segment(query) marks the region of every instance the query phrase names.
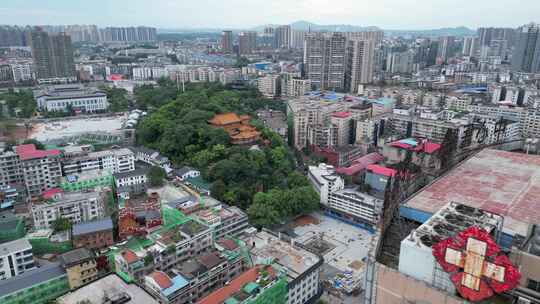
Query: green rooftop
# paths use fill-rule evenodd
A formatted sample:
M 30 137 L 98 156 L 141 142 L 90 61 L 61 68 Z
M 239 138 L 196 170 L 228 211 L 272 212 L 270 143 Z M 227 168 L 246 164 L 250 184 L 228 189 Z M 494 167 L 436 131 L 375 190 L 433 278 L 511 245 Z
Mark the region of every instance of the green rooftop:
M 253 294 L 259 287 L 259 285 L 257 283 L 253 282 L 249 282 L 243 287 L 243 291 L 244 291 L 249 294 Z
M 240 303 L 239 301 L 232 297 L 230 298 L 229 298 L 226 300 L 225 300 L 224 304 L 236 304 Z

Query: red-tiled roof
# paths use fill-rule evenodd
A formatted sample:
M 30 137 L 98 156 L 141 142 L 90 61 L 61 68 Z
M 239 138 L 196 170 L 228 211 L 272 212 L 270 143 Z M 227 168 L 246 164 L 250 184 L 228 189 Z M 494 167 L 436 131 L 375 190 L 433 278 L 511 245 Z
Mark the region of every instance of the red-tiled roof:
M 160 271 L 155 271 L 149 275 L 156 283 L 161 289 L 165 289 L 171 287 L 173 284 L 169 277 L 164 273 Z
M 354 161 L 351 166 L 347 167 L 341 167 L 336 169 L 336 173 L 343 174 L 350 176 L 355 175 L 362 171 L 366 169 L 368 165 L 377 163 L 381 161 L 385 158 L 378 153 L 374 152 L 362 157 Z
M 411 151 L 418 152 L 424 152 L 430 154 L 431 154 L 437 151 L 442 147 L 440 146 L 442 145 L 427 141 L 424 142 L 418 141 L 416 146 L 407 143 L 403 141 L 396 141 L 391 143 L 390 142 L 390 146 L 404 149 Z
M 238 246 L 233 240 L 229 239 L 221 239 L 217 241 L 217 243 L 227 250 L 233 250 L 237 248 L 238 248 Z
M 249 269 L 231 281 L 230 284 L 215 291 L 211 293 L 207 296 L 196 303 L 199 304 L 218 304 L 222 303 L 227 299 L 236 293 L 241 290 L 244 285 L 250 282 L 254 282 L 258 279 L 259 271 L 264 267 L 260 266 Z M 270 266 L 267 269 L 270 275 L 274 275 L 273 270 Z
M 58 150 L 37 150 L 34 144 L 23 144 L 25 145 L 20 145 L 15 147 L 15 150 L 21 160 L 26 160 L 39 158 L 43 158 L 49 156 L 53 156 L 60 155 L 60 151 Z
M 350 112 L 347 112 L 343 111 L 341 112 L 336 112 L 332 114 L 333 117 L 342 118 L 346 118 L 350 116 Z
M 139 260 L 138 256 L 133 252 L 131 250 L 127 249 L 121 253 L 122 256 L 128 264 L 134 263 L 135 262 Z
M 441 148 L 441 145 L 439 144 L 434 143 L 430 142 L 426 142 L 424 146 L 424 151 L 429 154 L 431 154 L 437 151 Z
M 223 114 L 216 114 L 213 118 L 208 121 L 211 124 L 221 126 L 236 123 L 240 123 L 241 119 L 237 114 L 233 113 L 225 113 Z
M 374 164 L 371 164 L 367 166 L 367 170 L 368 170 L 376 174 L 387 176 L 387 177 L 391 177 L 395 175 L 396 174 L 396 170 L 378 165 Z
M 52 188 L 42 193 L 42 197 L 45 199 L 49 199 L 51 198 L 55 195 L 63 192 L 62 189 L 58 188 Z
M 209 269 L 211 269 L 220 264 L 223 260 L 216 252 L 212 252 L 214 253 L 205 254 L 205 255 L 199 257 L 199 262 Z

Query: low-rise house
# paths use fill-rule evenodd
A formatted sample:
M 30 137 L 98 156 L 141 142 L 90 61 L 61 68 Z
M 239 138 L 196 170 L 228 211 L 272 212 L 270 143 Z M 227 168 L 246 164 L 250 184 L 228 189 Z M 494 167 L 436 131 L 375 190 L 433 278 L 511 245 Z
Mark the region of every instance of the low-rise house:
M 187 166 L 182 167 L 182 168 L 174 170 L 174 174 L 177 179 L 181 181 L 183 181 L 189 178 L 192 178 L 199 177 L 201 173 L 200 172 L 200 171 L 188 166 Z
M 135 160 L 154 166 L 160 167 L 165 170 L 166 174 L 171 174 L 173 170 L 171 166 L 170 160 L 165 156 L 161 155 L 158 151 L 146 148 L 142 146 L 134 147 L 130 148 L 135 155 Z
M 72 232 L 72 239 L 74 247 L 79 248 L 83 247 L 91 249 L 99 249 L 114 245 L 113 228 L 113 221 L 109 218 L 105 218 L 97 220 L 73 225 Z
M 0 303 L 5 304 L 18 304 L 22 303 L 43 304 L 47 303 L 68 292 L 70 288 L 68 282 L 66 272 L 59 263 L 51 263 L 27 272 L 19 276 L 11 278 L 6 280 L 0 281 Z
M 117 195 L 125 199 L 129 199 L 130 195 L 138 195 L 146 192 L 148 188 L 148 180 L 147 176 L 148 170 L 145 168 L 140 168 L 133 171 L 126 172 L 120 173 L 116 173 L 113 175 L 114 177 Z
M 95 258 L 95 257 L 91 251 L 85 248 L 79 248 L 60 255 L 59 260 L 66 271 L 67 272 L 68 282 L 71 289 L 76 289 L 98 278 L 97 264 Z

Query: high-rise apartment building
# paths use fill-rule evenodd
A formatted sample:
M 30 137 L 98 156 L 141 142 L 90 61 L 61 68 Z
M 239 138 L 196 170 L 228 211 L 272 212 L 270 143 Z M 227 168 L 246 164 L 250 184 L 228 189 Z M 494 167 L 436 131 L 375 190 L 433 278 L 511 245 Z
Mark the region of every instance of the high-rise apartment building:
M 0 25 L 0 47 L 19 46 L 26 46 L 27 44 L 26 29 L 18 26 Z
M 363 32 L 357 33 L 308 33 L 306 36 L 304 50 L 304 70 L 306 78 L 310 79 L 313 87 L 317 89 L 328 89 L 342 91 L 349 91 L 353 93 L 357 92 L 359 85 L 369 83 L 372 81 L 375 63 L 375 47 L 377 34 L 368 35 Z
M 437 56 L 437 61 L 439 64 L 446 63 L 451 56 L 453 56 L 454 47 L 455 41 L 455 37 L 451 36 L 444 36 L 439 38 L 439 42 Z
M 471 57 L 475 56 L 476 51 L 478 48 L 478 38 L 473 36 L 469 37 L 464 37 L 463 41 L 462 54 L 465 56 L 471 56 Z
M 512 69 L 516 71 L 520 71 L 532 73 L 540 71 L 540 25 L 532 23 L 531 24 L 525 25 L 521 27 L 517 30 L 516 45 L 513 52 L 512 61 Z
M 233 49 L 233 36 L 232 31 L 230 31 L 226 30 L 228 31 L 223 31 L 221 37 L 221 49 L 223 53 L 232 53 Z
M 479 42 L 479 46 L 490 46 L 492 40 L 506 40 L 509 46 L 511 46 L 514 44 L 516 33 L 515 29 L 511 28 L 496 28 L 492 27 L 486 28 L 482 27 L 477 29 L 477 34 Z
M 274 37 L 276 42 L 274 47 L 281 49 L 287 49 L 291 47 L 291 29 L 290 25 L 284 25 L 276 28 L 274 33 Z
M 242 32 L 239 34 L 238 41 L 238 51 L 240 55 L 249 54 L 250 54 L 256 49 L 257 45 L 257 33 L 253 31 L 250 31 L 246 32 Z
M 291 37 L 291 48 L 298 49 L 302 49 L 304 46 L 304 41 L 307 34 L 307 32 L 305 31 L 296 30 L 292 30 Z
M 32 50 L 32 55 L 36 69 L 37 79 L 64 79 L 75 80 L 75 66 L 73 56 L 73 50 L 70 37 L 64 33 L 61 33 L 57 35 L 50 35 L 40 28 L 36 28 L 28 33 L 28 40 Z
M 346 55 L 346 48 L 347 40 L 342 34 L 336 33 L 329 35 L 322 33 L 314 33 L 306 35 L 304 51 L 304 66 L 306 78 L 310 79 L 314 88 L 322 90 L 328 89 L 341 91 L 345 89 Z
M 283 73 L 281 76 L 281 95 L 284 97 L 298 97 L 302 96 L 311 91 L 311 80 L 307 79 L 302 79 L 298 77 L 292 73 Z
M 258 79 L 258 89 L 260 93 L 264 96 L 268 98 L 274 98 L 279 96 L 281 92 L 281 87 L 280 75 L 276 74 L 272 74 L 264 76 Z
M 141 27 L 108 27 L 99 31 L 99 40 L 103 42 L 149 42 L 157 40 L 157 28 L 139 26 Z
M 348 91 L 352 93 L 358 92 L 359 85 L 372 82 L 374 72 L 375 48 L 375 40 L 358 40 L 354 39 L 347 41 L 347 58 L 345 80 L 345 86 Z

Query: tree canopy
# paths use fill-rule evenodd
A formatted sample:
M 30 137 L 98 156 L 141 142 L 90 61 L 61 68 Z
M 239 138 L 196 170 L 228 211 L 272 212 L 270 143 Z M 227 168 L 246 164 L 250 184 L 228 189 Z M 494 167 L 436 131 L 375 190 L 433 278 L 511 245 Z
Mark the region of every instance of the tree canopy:
M 158 187 L 163 185 L 166 175 L 165 171 L 161 168 L 156 166 L 152 166 L 154 167 L 151 167 L 147 174 L 148 178 L 148 181 L 151 187 Z
M 279 108 L 283 106 L 282 102 L 262 98 L 256 90 L 240 91 L 229 90 L 218 84 L 189 84 L 185 93 L 180 92 L 165 79 L 159 87 L 148 87 L 136 91 L 137 102 L 145 102 L 157 108 L 137 125 L 137 140 L 139 144 L 158 150 L 177 165 L 189 165 L 199 169 L 204 179 L 212 183 L 211 191 L 213 196 L 226 203 L 238 206 L 245 210 L 259 227 L 276 224 L 280 219 L 311 211 L 317 208 L 319 199 L 304 176 L 294 171 L 295 167 L 294 156 L 280 136 L 265 127 L 260 123 L 253 121 L 253 125 L 261 131 L 263 139 L 258 144 L 259 149 L 230 145 L 228 134 L 224 130 L 210 126 L 207 121 L 217 113 L 234 112 L 238 114 L 248 114 L 254 117 L 257 110 L 265 108 Z M 166 94 L 162 99 L 151 97 L 159 94 Z M 165 93 L 158 93 L 163 85 Z M 267 201 L 271 202 L 271 206 L 267 206 Z
M 36 109 L 37 105 L 32 93 L 30 90 L 21 90 L 17 92 L 11 89 L 5 93 L 0 93 L 0 101 L 5 100 L 7 108 L 6 106 L 7 111 L 5 113 L 0 105 L 0 117 L 11 118 L 15 117 L 28 118 L 32 116 Z

